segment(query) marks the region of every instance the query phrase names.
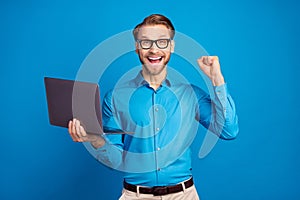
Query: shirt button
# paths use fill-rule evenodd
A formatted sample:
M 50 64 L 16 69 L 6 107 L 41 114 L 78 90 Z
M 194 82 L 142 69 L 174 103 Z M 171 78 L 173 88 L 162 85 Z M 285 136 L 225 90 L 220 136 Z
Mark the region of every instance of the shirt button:
M 161 171 L 161 168 L 158 168 L 157 171 Z
M 158 151 L 161 149 L 158 147 L 157 150 Z
M 157 126 L 156 131 L 159 131 L 161 129 L 158 127 Z
M 156 106 L 155 111 L 158 112 L 159 108 L 158 109 Z

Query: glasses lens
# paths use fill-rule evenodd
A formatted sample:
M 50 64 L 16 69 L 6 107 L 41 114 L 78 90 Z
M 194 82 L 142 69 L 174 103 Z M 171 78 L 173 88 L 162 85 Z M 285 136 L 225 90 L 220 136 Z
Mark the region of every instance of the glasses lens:
M 153 42 L 150 40 L 141 40 L 140 43 L 141 47 L 145 49 L 151 48 Z
M 154 41 L 156 45 L 156 46 L 161 49 L 163 49 L 167 48 L 169 43 L 170 39 L 159 39 L 157 40 L 139 40 L 140 44 L 143 49 L 150 49 L 152 47 L 153 43 Z
M 166 48 L 168 46 L 169 40 L 167 39 L 159 39 L 159 41 L 158 39 L 156 43 L 159 48 Z

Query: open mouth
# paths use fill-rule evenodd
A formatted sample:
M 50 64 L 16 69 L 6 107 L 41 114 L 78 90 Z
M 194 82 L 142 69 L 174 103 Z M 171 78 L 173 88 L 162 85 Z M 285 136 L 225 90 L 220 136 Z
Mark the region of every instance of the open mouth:
M 152 64 L 156 64 L 161 62 L 163 57 L 161 56 L 157 57 L 147 57 L 150 63 Z

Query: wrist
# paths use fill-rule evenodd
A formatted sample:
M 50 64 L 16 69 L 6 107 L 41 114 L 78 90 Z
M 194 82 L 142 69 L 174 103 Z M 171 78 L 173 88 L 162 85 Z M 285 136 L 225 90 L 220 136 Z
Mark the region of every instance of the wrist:
M 93 147 L 97 149 L 103 147 L 105 145 L 105 141 L 104 138 L 99 135 L 100 136 L 97 135 L 94 140 L 93 140 L 90 142 Z
M 225 84 L 225 82 L 224 78 L 221 74 L 219 75 L 213 76 L 211 79 L 213 86 L 219 86 Z

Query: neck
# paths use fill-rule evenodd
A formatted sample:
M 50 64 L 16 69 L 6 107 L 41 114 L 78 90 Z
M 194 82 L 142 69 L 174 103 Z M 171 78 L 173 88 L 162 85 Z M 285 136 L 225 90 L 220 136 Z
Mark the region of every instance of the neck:
M 161 72 L 162 73 L 156 74 L 152 74 L 147 72 L 146 70 L 142 70 L 142 74 L 145 80 L 149 83 L 150 87 L 151 87 L 155 90 L 160 87 L 161 83 L 165 80 L 167 72 L 166 69 Z

